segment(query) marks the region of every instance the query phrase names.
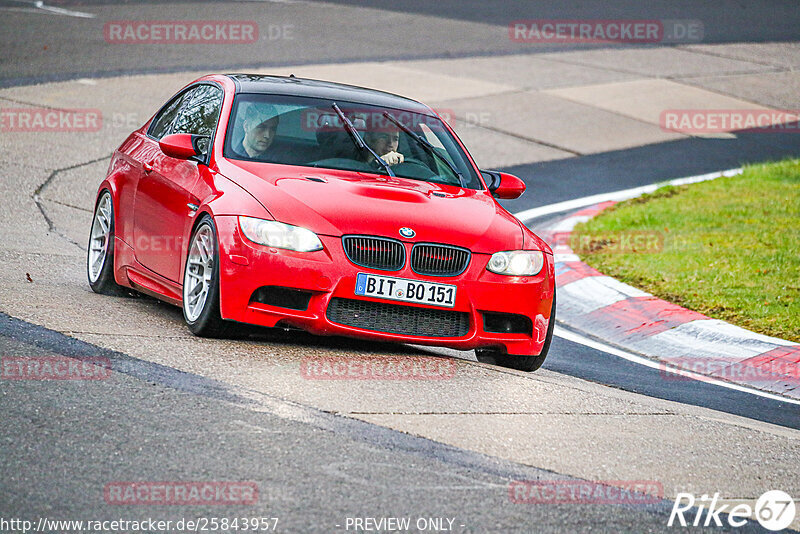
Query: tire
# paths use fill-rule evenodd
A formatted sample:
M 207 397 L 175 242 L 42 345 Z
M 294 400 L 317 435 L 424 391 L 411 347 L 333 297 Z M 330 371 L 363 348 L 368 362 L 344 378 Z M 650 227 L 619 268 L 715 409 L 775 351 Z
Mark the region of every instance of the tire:
M 190 331 L 195 335 L 201 337 L 225 337 L 230 329 L 230 323 L 222 319 L 220 314 L 219 267 L 219 250 L 216 229 L 211 217 L 204 214 L 192 234 L 190 241 L 184 272 L 182 295 L 183 316 Z
M 114 231 L 115 227 L 113 202 L 109 190 L 103 190 L 98 199 L 94 212 L 87 250 L 87 279 L 92 290 L 99 294 L 115 296 L 127 296 L 130 291 L 116 283 L 114 275 L 114 252 L 115 248 Z
M 539 355 L 531 356 L 509 355 L 498 349 L 476 349 L 476 357 L 479 362 L 487 363 L 528 372 L 532 372 L 538 370 L 543 364 L 549 351 L 553 335 L 555 323 L 556 301 L 555 293 L 554 292 L 550 318 L 545 341 Z

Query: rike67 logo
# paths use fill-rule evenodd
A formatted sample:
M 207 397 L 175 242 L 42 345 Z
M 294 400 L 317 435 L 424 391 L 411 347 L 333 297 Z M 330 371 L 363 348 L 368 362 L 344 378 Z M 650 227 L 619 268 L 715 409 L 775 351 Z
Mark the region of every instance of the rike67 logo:
M 790 526 L 796 517 L 796 505 L 791 496 L 781 490 L 770 490 L 760 496 L 753 507 L 749 504 L 744 503 L 734 504 L 720 502 L 719 493 L 715 493 L 711 498 L 707 495 L 697 498 L 689 493 L 678 493 L 667 524 L 685 527 L 689 526 L 722 527 L 724 521 L 733 527 L 740 527 L 747 524 L 747 518 L 755 518 L 762 527 L 771 531 L 780 531 Z

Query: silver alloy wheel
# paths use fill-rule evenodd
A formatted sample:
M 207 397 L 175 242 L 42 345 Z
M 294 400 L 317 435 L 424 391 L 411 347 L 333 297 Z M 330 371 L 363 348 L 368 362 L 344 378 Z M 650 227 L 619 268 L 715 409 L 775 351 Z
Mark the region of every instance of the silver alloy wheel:
M 215 245 L 213 232 L 209 224 L 202 224 L 193 238 L 189 251 L 183 285 L 183 305 L 185 314 L 188 321 L 193 322 L 197 320 L 203 311 L 208 297 L 213 274 Z
M 94 283 L 98 280 L 105 264 L 106 259 L 108 255 L 109 239 L 111 233 L 112 213 L 111 198 L 109 192 L 104 192 L 96 208 L 92 226 L 87 257 L 88 266 L 88 275 L 90 282 Z

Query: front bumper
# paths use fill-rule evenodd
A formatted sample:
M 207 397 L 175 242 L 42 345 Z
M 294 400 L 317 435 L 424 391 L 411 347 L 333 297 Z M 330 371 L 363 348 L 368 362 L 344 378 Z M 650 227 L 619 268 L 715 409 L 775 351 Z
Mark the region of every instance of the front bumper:
M 347 259 L 340 237 L 320 236 L 324 250 L 308 253 L 293 252 L 254 244 L 242 236 L 236 216 L 219 216 L 215 218 L 220 246 L 220 311 L 224 319 L 269 327 L 288 326 L 299 328 L 318 335 L 339 335 L 376 340 L 448 347 L 463 350 L 478 348 L 499 348 L 516 355 L 538 355 L 543 347 L 550 318 L 555 281 L 553 257 L 545 253 L 545 266 L 538 275 L 529 277 L 513 277 L 494 274 L 485 269 L 490 255 L 474 253 L 466 272 L 454 277 L 421 276 L 413 272 L 408 263 L 399 271 L 381 271 L 355 265 Z M 467 313 L 469 324 L 465 334 L 453 337 L 399 334 L 346 325 L 331 320 L 327 312 L 332 299 L 344 299 L 436 310 L 445 308 L 404 303 L 354 295 L 356 277 L 359 272 L 457 285 L 456 304 L 450 311 Z M 254 293 L 266 285 L 305 291 L 311 294 L 307 308 L 302 310 L 264 304 L 253 300 Z M 530 333 L 504 333 L 487 331 L 483 313 L 517 314 L 529 317 L 533 325 Z M 406 243 L 408 258 L 412 243 Z

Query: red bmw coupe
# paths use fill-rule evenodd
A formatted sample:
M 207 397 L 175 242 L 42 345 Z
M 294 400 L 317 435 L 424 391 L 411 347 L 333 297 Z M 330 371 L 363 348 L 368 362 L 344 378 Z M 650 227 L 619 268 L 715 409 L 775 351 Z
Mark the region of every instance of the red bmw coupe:
M 107 174 L 98 191 L 88 250 L 87 272 L 92 290 L 102 294 L 120 294 L 128 287 L 182 307 L 187 327 L 198 336 L 222 336 L 233 322 L 306 330 L 312 333 L 476 350 L 478 359 L 530 372 L 542 366 L 553 336 L 555 304 L 554 264 L 551 248 L 494 200 L 518 198 L 525 190 L 523 181 L 507 173 L 479 170 L 451 127 L 426 105 L 394 94 L 334 83 L 289 77 L 236 74 L 204 76 L 182 89 L 114 152 Z

